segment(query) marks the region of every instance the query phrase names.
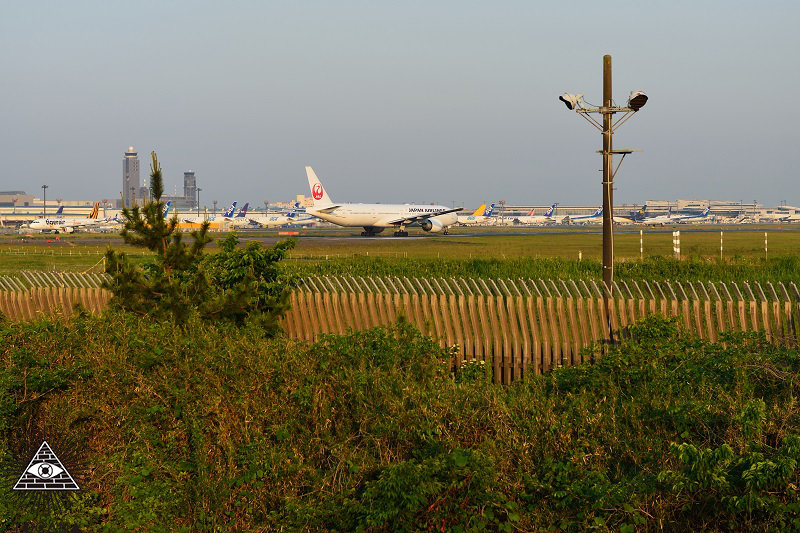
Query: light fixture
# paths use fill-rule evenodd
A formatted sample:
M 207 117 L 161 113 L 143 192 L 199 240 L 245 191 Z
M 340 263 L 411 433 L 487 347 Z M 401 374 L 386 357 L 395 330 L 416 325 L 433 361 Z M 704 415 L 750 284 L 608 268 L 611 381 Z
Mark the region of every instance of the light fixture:
M 582 107 L 580 102 L 584 95 L 582 94 L 576 94 L 565 93 L 559 96 L 559 100 L 565 104 L 569 110 L 573 110 L 577 107 Z
M 643 107 L 646 103 L 648 99 L 647 95 L 642 91 L 632 91 L 628 99 L 628 107 L 632 109 L 633 111 L 637 111 Z

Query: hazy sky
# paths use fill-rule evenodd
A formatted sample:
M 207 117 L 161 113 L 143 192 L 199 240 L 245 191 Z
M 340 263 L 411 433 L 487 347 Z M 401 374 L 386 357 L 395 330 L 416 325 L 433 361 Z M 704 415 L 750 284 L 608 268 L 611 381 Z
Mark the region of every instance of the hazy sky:
M 37 195 L 43 182 L 49 184 L 48 196 L 75 199 L 119 198 L 122 154 L 130 144 L 140 152 L 143 178 L 147 173 L 149 151 L 157 150 L 165 172 L 167 191 L 182 187 L 182 171 L 195 169 L 204 203 L 280 201 L 309 192 L 303 166 L 312 165 L 335 201 L 413 201 L 468 205 L 504 199 L 510 204 L 600 204 L 600 134 L 556 99 L 561 92 L 583 92 L 592 104 L 602 100 L 602 55 L 613 55 L 615 101 L 622 106 L 633 88 L 647 91 L 650 103 L 615 134 L 615 148 L 644 148 L 626 159 L 617 176 L 616 203 L 661 199 L 717 199 L 799 204 L 800 110 L 793 99 L 800 83 L 800 3 L 796 1 L 542 2 L 520 1 L 419 1 L 117 2 L 107 0 L 92 2 L 4 2 L 0 22 L 0 65 L 3 77 L 0 108 L 0 189 L 22 189 Z

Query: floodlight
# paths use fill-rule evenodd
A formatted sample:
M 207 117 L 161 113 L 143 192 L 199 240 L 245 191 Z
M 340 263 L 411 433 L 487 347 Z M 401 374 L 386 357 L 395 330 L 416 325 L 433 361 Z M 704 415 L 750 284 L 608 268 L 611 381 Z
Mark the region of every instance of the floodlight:
M 646 103 L 648 99 L 647 95 L 642 91 L 631 91 L 628 101 L 628 107 L 636 111 L 642 108 Z
M 573 110 L 577 107 L 581 107 L 580 101 L 584 94 L 578 94 L 578 95 L 567 93 L 565 93 L 559 96 L 559 100 L 563 102 L 569 110 Z

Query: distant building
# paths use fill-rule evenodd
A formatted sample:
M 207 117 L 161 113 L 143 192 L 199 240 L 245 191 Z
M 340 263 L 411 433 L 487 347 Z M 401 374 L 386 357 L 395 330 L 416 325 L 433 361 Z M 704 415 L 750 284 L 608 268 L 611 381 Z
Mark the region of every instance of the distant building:
M 26 194 L 24 191 L 0 191 L 0 207 L 29 206 L 34 205 L 34 196 Z
M 141 186 L 139 168 L 139 161 L 137 153 L 131 145 L 126 153 L 125 151 L 123 162 L 122 198 L 123 206 L 130 207 L 137 196 L 141 197 Z
M 309 197 L 305 197 L 303 194 L 300 194 L 296 195 L 296 202 L 299 202 L 301 207 L 305 207 L 308 208 L 313 207 L 313 198 Z
M 184 198 L 191 207 L 196 207 L 197 193 L 197 188 L 195 172 L 192 170 L 184 172 L 183 182 L 184 192 Z

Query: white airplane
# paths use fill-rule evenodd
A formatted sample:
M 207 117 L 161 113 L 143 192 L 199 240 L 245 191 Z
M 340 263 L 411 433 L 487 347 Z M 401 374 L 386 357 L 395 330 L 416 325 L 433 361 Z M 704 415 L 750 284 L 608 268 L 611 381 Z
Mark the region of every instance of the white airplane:
M 487 209 L 485 203 L 471 215 L 465 216 L 457 216 L 458 224 L 463 225 L 476 225 L 489 223 L 493 215 L 495 205 L 493 202 Z
M 266 228 L 277 227 L 285 225 L 308 225 L 313 223 L 317 220 L 312 216 L 302 217 L 301 212 L 300 203 L 296 202 L 291 210 L 286 213 L 274 213 L 259 217 L 251 217 L 250 221 L 261 226 Z
M 401 204 L 334 203 L 311 167 L 306 166 L 306 171 L 314 207 L 306 211 L 311 215 L 343 227 L 363 227 L 362 236 L 370 236 L 378 234 L 386 228 L 395 228 L 394 236 L 409 236 L 405 228 L 416 223 L 426 232 L 436 233 L 441 232 L 446 233 L 449 226 L 457 223 L 457 213 L 464 208 L 448 208 L 444 206 Z
M 603 208 L 599 207 L 595 212 L 590 215 L 574 216 L 570 216 L 569 219 L 571 223 L 588 224 L 602 222 L 603 216 Z
M 43 218 L 35 220 L 30 223 L 29 228 L 33 230 L 46 231 L 51 231 L 55 233 L 73 233 L 75 229 L 96 225 L 104 221 L 98 220 L 100 202 L 96 202 L 92 211 L 87 218 Z
M 201 224 L 207 220 L 210 222 L 215 222 L 218 218 L 215 216 L 208 217 L 206 216 L 197 216 L 193 217 L 184 218 L 183 222 L 194 224 Z M 237 204 L 235 200 L 231 205 L 228 210 L 221 215 L 221 219 L 229 221 L 232 220 L 233 215 L 235 211 Z
M 239 228 L 244 227 L 251 226 L 250 219 L 246 217 L 248 206 L 249 208 L 249 203 L 245 203 L 238 214 L 234 217 L 228 218 L 227 219 L 234 228 Z
M 515 219 L 518 223 L 528 225 L 539 225 L 556 223 L 557 221 L 554 215 L 555 209 L 558 204 L 554 203 L 543 215 L 535 215 L 533 209 L 527 214 L 529 215 L 520 216 Z
M 696 215 L 680 215 L 676 217 L 672 217 L 680 223 L 688 223 L 703 220 L 709 218 L 710 210 L 710 205 L 701 213 Z

